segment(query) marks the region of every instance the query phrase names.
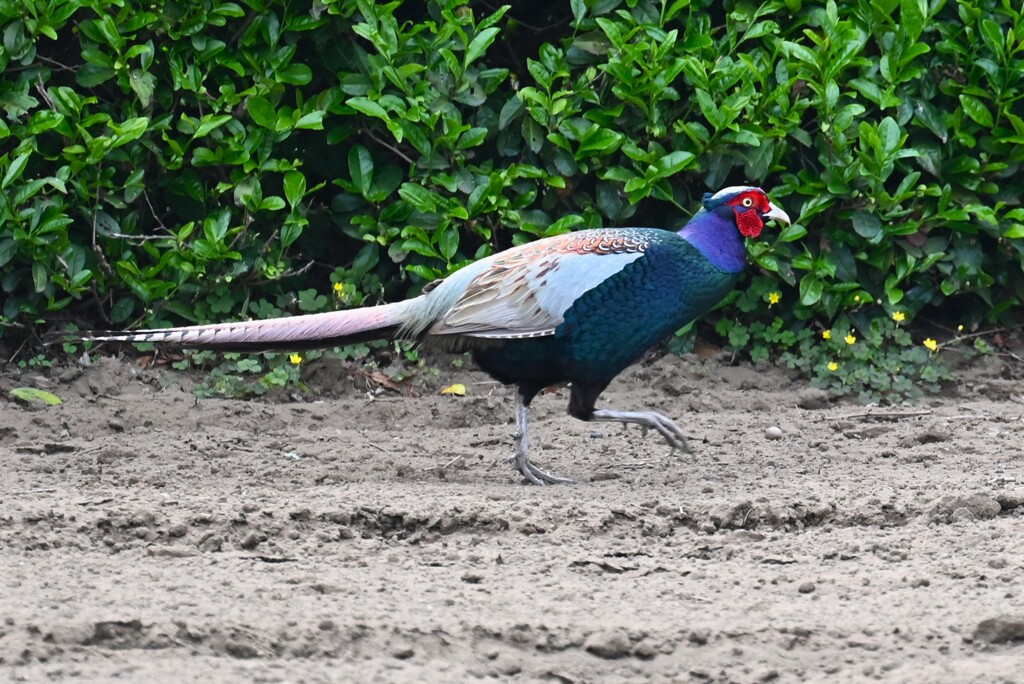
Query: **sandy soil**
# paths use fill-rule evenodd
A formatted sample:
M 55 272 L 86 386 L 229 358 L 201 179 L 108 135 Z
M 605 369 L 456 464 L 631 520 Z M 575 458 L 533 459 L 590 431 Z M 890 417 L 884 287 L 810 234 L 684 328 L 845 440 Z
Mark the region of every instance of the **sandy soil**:
M 631 428 L 579 423 L 565 415 L 566 391 L 540 397 L 535 404 L 535 462 L 583 481 L 578 487 L 526 486 L 505 461 L 511 447 L 511 395 L 479 374 L 453 369 L 430 381 L 433 389 L 453 380 L 467 383 L 468 397 L 375 393 L 337 368 L 307 369 L 315 391 L 302 402 L 195 399 L 189 379 L 107 358 L 82 368 L 0 376 L 0 681 L 461 681 L 474 678 L 557 682 L 1024 681 L 1024 399 L 1018 382 L 1000 379 L 998 367 L 974 369 L 951 395 L 896 409 L 899 418 L 866 417 L 864 407 L 834 403 L 776 371 L 763 371 L 694 357 L 667 357 L 627 371 L 605 394 L 603 406 L 657 409 L 677 418 L 692 437 L 694 455 L 668 457 L 661 441 Z M 44 386 L 66 400 L 61 406 L 40 409 L 8 400 L 10 387 Z M 783 440 L 765 438 L 771 425 L 782 427 Z

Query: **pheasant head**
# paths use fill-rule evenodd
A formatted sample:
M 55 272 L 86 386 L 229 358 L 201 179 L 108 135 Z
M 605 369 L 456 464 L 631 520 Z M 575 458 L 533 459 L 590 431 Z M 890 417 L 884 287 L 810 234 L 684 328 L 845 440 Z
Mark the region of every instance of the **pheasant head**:
M 791 221 L 787 213 L 772 203 L 761 188 L 744 186 L 735 186 L 725 188 L 715 193 L 707 193 L 703 199 L 703 210 L 717 214 L 721 217 L 733 220 L 741 235 L 748 238 L 755 238 L 759 236 L 766 220 L 775 220 L 789 225 Z

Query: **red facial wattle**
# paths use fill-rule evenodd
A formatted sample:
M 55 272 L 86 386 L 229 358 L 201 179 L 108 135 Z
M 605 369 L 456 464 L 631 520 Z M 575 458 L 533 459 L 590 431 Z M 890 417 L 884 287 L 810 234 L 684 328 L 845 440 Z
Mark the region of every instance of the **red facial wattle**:
M 745 237 L 750 238 L 757 238 L 763 229 L 763 222 L 755 209 L 738 206 L 734 208 L 736 223 L 740 233 Z

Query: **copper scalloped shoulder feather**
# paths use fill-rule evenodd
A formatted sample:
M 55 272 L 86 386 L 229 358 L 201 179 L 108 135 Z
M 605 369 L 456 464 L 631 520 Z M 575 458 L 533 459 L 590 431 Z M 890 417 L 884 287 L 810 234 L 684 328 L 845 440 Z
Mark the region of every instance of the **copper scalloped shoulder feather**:
M 495 255 L 489 267 L 472 280 L 451 307 L 428 331 L 433 335 L 461 335 L 486 338 L 522 338 L 552 335 L 563 320 L 563 314 L 578 297 L 640 257 L 650 244 L 644 232 L 630 229 L 598 229 L 568 234 L 538 241 Z

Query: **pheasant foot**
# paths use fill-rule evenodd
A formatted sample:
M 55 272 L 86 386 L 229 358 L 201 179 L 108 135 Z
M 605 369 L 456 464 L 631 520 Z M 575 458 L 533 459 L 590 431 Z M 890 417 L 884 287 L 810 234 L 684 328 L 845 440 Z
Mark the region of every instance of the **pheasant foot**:
M 521 394 L 517 393 L 516 410 L 517 431 L 515 435 L 515 453 L 511 459 L 519 470 L 528 480 L 534 484 L 542 486 L 549 484 L 577 484 L 577 480 L 555 475 L 542 469 L 531 463 L 528 456 L 529 438 L 529 410 L 522 398 Z
M 686 453 L 692 453 L 686 437 L 681 428 L 673 421 L 664 415 L 654 412 L 639 412 L 621 411 L 606 409 L 594 410 L 590 419 L 595 421 L 629 423 L 637 424 L 646 429 L 652 429 L 658 432 L 670 446 L 673 452 L 678 449 Z
M 519 470 L 528 480 L 534 484 L 542 486 L 549 484 L 579 484 L 576 480 L 570 478 L 559 476 L 544 470 L 533 464 L 528 458 L 525 452 L 521 452 L 517 449 L 514 461 Z

